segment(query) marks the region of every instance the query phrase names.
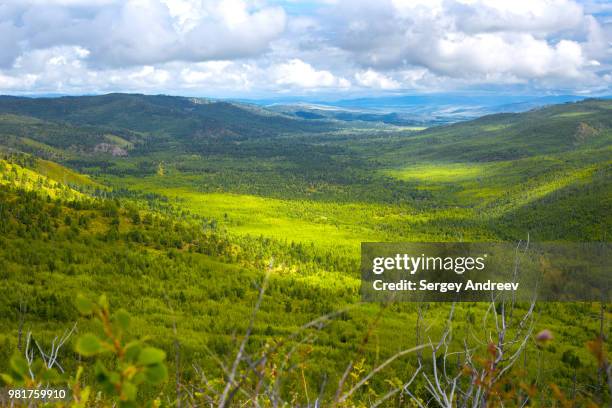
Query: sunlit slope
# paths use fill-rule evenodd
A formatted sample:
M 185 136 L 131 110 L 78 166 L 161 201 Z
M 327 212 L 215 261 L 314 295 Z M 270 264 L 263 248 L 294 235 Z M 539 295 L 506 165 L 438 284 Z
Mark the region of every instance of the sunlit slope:
M 34 167 L 38 173 L 58 182 L 68 185 L 73 185 L 81 187 L 89 188 L 106 189 L 107 187 L 91 179 L 89 176 L 78 173 L 66 167 L 54 162 L 42 159 L 37 159 Z
M 261 284 L 261 266 L 272 258 L 276 260 L 266 298 L 252 335 L 261 341 L 297 330 L 299 326 L 313 318 L 354 302 L 357 298 L 358 280 L 346 274 L 320 269 L 305 251 L 291 253 L 293 249 L 274 242 L 253 240 L 230 241 L 211 225 L 204 229 L 201 222 L 140 209 L 140 202 L 93 198 L 47 178 L 29 166 L 33 164 L 28 157 L 19 156 L 0 161 L 0 286 L 3 296 L 0 305 L 0 356 L 0 368 L 6 371 L 9 357 L 16 349 L 19 328 L 15 317 L 20 305 L 27 305 L 27 327 L 40 339 L 53 338 L 56 331 L 73 325 L 79 316 L 72 303 L 78 292 L 92 297 L 104 292 L 112 303 L 127 308 L 133 313 L 135 331 L 168 350 L 174 337 L 171 322 L 178 323 L 182 356 L 188 361 L 200 361 L 210 370 L 215 370 L 214 361 L 203 358 L 208 351 L 221 356 L 228 350 L 237 331 L 243 332 L 257 294 L 257 284 Z M 342 322 L 314 352 L 339 358 L 351 347 L 338 339 L 358 332 L 361 319 L 369 318 L 376 308 L 367 306 L 356 311 L 358 322 Z M 388 319 L 391 326 L 404 324 L 407 314 Z M 87 322 L 79 322 L 80 330 L 94 329 Z M 75 370 L 73 360 L 67 359 L 66 369 Z
M 431 192 L 438 202 L 474 209 L 474 217 L 479 219 L 500 237 L 505 239 L 530 233 L 540 239 L 605 240 L 609 236 L 612 223 L 609 216 L 612 211 L 612 101 L 590 101 L 549 107 L 521 114 L 494 115 L 469 122 L 427 130 L 409 138 L 391 141 L 384 156 L 390 165 L 380 172 L 397 179 L 418 184 L 420 189 Z
M 612 204 L 611 177 L 612 167 L 608 165 L 594 168 L 589 172 L 584 173 L 584 177 L 577 177 L 565 186 L 552 189 L 549 193 L 544 194 L 520 206 L 515 206 L 499 216 L 497 229 L 511 237 L 522 231 L 530 231 L 539 239 L 578 241 L 609 241 L 612 223 Z
M 85 197 L 82 193 L 72 188 L 67 184 L 53 177 L 45 175 L 44 172 L 40 172 L 35 169 L 22 166 L 13 162 L 10 162 L 0 157 L 0 185 L 5 186 L 18 188 L 24 191 L 31 191 L 40 194 L 44 194 L 55 199 L 74 200 L 78 200 Z M 62 167 L 55 164 L 53 165 L 55 172 L 59 171 Z M 66 173 L 74 177 L 78 175 L 66 169 Z M 33 159 L 31 164 L 37 166 L 37 160 Z M 84 180 L 89 180 L 84 176 L 79 176 Z

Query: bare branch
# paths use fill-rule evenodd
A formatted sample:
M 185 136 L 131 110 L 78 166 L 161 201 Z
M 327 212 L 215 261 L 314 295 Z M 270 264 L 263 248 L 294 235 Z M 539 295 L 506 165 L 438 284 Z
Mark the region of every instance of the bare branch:
M 404 350 L 397 353 L 390 357 L 381 364 L 373 369 L 363 378 L 348 391 L 344 394 L 342 396 L 339 400 L 340 403 L 344 402 L 349 397 L 359 388 L 362 386 L 377 373 L 383 369 L 397 359 L 403 356 L 424 348 L 431 345 L 429 344 L 423 344 L 423 345 Z

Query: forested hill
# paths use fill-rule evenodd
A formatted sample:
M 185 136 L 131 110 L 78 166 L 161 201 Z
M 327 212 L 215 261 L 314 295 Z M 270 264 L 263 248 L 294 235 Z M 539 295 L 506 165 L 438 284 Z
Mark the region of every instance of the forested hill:
M 0 96 L 0 113 L 27 116 L 50 122 L 69 124 L 75 126 L 101 126 L 107 128 L 128 129 L 135 132 L 148 133 L 159 135 L 171 135 L 178 138 L 191 137 L 195 135 L 219 137 L 224 136 L 240 138 L 280 134 L 292 131 L 305 131 L 318 132 L 331 129 L 329 123 L 300 120 L 253 106 L 206 99 L 159 95 L 125 94 L 116 93 L 96 96 L 85 96 L 50 98 L 30 98 L 7 96 Z
M 485 116 L 475 120 L 444 126 L 433 127 L 420 132 L 414 137 L 387 144 L 386 148 L 390 153 L 387 158 L 400 160 L 407 156 L 417 156 L 425 160 L 443 160 L 459 162 L 473 161 L 486 162 L 520 159 L 545 154 L 555 154 L 583 149 L 609 147 L 612 134 L 612 101 L 608 100 L 591 99 L 578 102 L 547 106 L 522 113 L 504 113 Z
M 118 94 L 52 98 L 0 97 L 0 144 L 17 144 L 34 154 L 37 142 L 39 150 L 49 146 L 47 155 L 55 148 L 81 153 L 109 153 L 115 156 L 123 156 L 131 151 L 135 153 L 168 150 L 203 153 L 220 151 L 219 145 L 237 145 L 241 142 L 261 139 L 273 149 L 276 143 L 270 143 L 269 138 L 308 135 L 316 136 L 346 128 L 350 122 L 322 120 L 307 120 L 270 111 L 251 105 L 195 98 L 160 95 Z M 391 139 L 380 147 L 393 153 L 388 159 L 418 155 L 428 159 L 440 159 L 456 161 L 475 160 L 483 161 L 516 159 L 537 154 L 557 153 L 585 145 L 603 145 L 607 143 L 606 134 L 612 127 L 612 100 L 593 100 L 555 105 L 523 113 L 493 114 L 471 121 L 429 128 L 421 132 L 400 133 L 400 139 Z

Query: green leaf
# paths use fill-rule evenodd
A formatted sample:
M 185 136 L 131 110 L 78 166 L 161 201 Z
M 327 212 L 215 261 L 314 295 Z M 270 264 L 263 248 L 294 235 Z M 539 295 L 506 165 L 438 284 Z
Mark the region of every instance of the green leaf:
M 121 380 L 121 376 L 118 372 L 112 371 L 109 374 L 109 382 L 116 385 L 116 384 L 120 384 Z
M 152 384 L 158 384 L 166 380 L 167 376 L 167 369 L 165 365 L 161 363 L 149 366 L 145 370 L 146 379 Z
M 128 312 L 123 309 L 121 309 L 116 312 L 115 312 L 113 316 L 113 320 L 118 327 L 119 328 L 124 331 L 127 331 L 129 328 L 130 320 L 130 316 Z
M 122 384 L 122 392 L 127 400 L 131 400 L 132 401 L 136 399 L 137 391 L 137 387 L 133 384 L 127 381 Z
M 103 363 L 98 360 L 95 367 L 95 377 L 96 381 L 106 393 L 114 394 L 115 390 L 114 384 L 111 381 L 111 372 L 105 367 Z
M 10 375 L 6 374 L 0 373 L 0 379 L 4 385 L 10 385 L 14 383 L 14 380 Z
M 76 296 L 75 305 L 78 311 L 83 315 L 89 315 L 93 313 L 95 306 L 94 302 L 80 294 Z
M 58 372 L 54 369 L 53 368 L 51 369 L 47 369 L 42 371 L 38 378 L 45 381 L 49 382 L 53 382 L 59 380 L 60 376 Z
M 109 306 L 108 300 L 105 294 L 104 294 L 102 295 L 101 295 L 98 301 L 99 306 L 103 309 L 108 310 Z
M 11 368 L 13 369 L 15 373 L 22 377 L 26 376 L 28 372 L 28 365 L 25 359 L 18 355 L 16 355 L 11 358 L 10 363 Z
M 92 334 L 85 334 L 78 339 L 76 346 L 76 351 L 80 354 L 84 356 L 92 356 L 96 354 L 101 352 L 103 349 L 102 343 L 98 337 Z
M 142 348 L 139 343 L 140 342 L 132 342 L 128 344 L 127 344 L 125 348 L 125 359 L 129 362 L 133 362 L 137 361 L 139 355 L 142 349 Z
M 106 382 L 108 381 L 109 373 L 107 369 L 103 364 L 103 363 L 98 360 L 96 363 L 95 368 L 95 375 L 96 381 L 101 383 Z
M 139 370 L 131 379 L 131 381 L 135 384 L 142 384 L 147 378 L 144 372 L 140 371 Z
M 142 349 L 139 355 L 138 359 L 138 363 L 144 365 L 150 365 L 160 363 L 164 361 L 166 355 L 164 351 L 153 347 L 147 347 Z

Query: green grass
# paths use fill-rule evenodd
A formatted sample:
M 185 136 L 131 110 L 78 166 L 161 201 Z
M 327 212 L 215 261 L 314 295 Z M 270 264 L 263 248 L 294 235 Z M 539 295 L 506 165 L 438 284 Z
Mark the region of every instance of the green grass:
M 573 118 L 578 117 L 587 116 L 592 114 L 592 112 L 584 111 L 578 111 L 574 112 L 567 112 L 561 113 L 556 115 L 556 117 L 561 118 Z
M 153 192 L 169 198 L 177 205 L 196 214 L 214 219 L 231 233 L 240 235 L 265 236 L 287 241 L 312 244 L 321 249 L 331 249 L 358 257 L 361 242 L 372 241 L 446 241 L 459 238 L 492 240 L 496 238 L 473 222 L 473 213 L 470 209 L 453 207 L 433 209 L 422 211 L 407 205 L 403 206 L 368 203 L 338 203 L 314 200 L 296 199 L 292 200 L 223 192 L 213 193 L 195 191 L 187 187 L 169 187 L 174 181 L 179 185 L 184 185 L 184 180 L 178 175 L 160 177 L 132 178 L 104 178 L 113 184 L 147 192 Z
M 94 181 L 87 175 L 80 174 L 57 163 L 42 159 L 38 159 L 36 163 L 35 169 L 40 173 L 51 179 L 64 184 L 70 184 L 82 187 L 101 188 L 105 188 L 104 186 Z
M 385 212 L 393 209 L 361 204 L 340 204 L 298 200 L 285 200 L 240 194 L 224 193 L 202 193 L 185 188 L 171 188 L 157 185 L 158 177 L 136 180 L 122 180 L 121 183 L 142 191 L 151 191 L 173 199 L 177 204 L 193 213 L 218 220 L 221 225 L 236 234 L 271 237 L 288 241 L 314 243 L 322 247 L 347 250 L 356 255 L 361 242 L 366 241 L 383 239 L 385 235 L 372 230 L 372 217 L 378 221 L 394 215 Z M 362 219 L 362 223 L 350 222 Z M 400 211 L 396 210 L 399 217 Z
M 388 170 L 384 172 L 386 174 L 397 179 L 416 182 L 420 184 L 455 183 L 472 180 L 478 177 L 482 177 L 492 165 L 473 163 L 455 163 L 432 162 L 428 163 L 417 163 L 399 170 Z

